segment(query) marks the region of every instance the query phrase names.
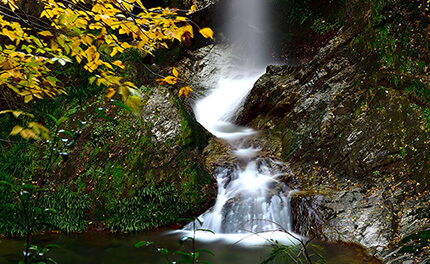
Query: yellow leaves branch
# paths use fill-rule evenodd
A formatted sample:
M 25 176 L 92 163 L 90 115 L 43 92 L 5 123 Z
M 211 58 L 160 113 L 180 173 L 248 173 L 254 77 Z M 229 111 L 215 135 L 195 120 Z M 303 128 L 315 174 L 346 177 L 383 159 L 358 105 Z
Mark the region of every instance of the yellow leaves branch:
M 110 98 L 117 93 L 121 94 L 123 101 L 135 109 L 139 109 L 138 96 L 134 84 L 123 80 L 114 73 L 115 67 L 124 68 L 123 61 L 117 60 L 110 62 L 109 58 L 133 48 L 142 50 L 152 55 L 152 51 L 159 48 L 167 48 L 169 42 L 177 41 L 188 44 L 194 34 L 188 15 L 198 11 L 197 5 L 193 5 L 189 10 L 181 10 L 165 8 L 145 8 L 141 0 L 94 0 L 90 7 L 87 0 L 73 0 L 67 1 L 67 5 L 59 1 L 53 0 L 39 1 L 43 8 L 39 19 L 32 17 L 32 21 L 25 21 L 26 14 L 20 14 L 24 11 L 19 6 L 20 1 L 12 0 L 1 0 L 0 4 L 8 7 L 11 11 L 6 15 L 0 15 L 0 35 L 10 40 L 12 44 L 0 47 L 0 85 L 8 88 L 23 98 L 23 102 L 29 102 L 37 98 L 52 97 L 65 92 L 61 85 L 61 81 L 52 76 L 51 69 L 53 64 L 64 66 L 74 60 L 81 65 L 88 71 L 95 74 L 89 81 L 106 87 L 106 96 Z M 159 80 L 162 83 L 174 85 L 179 81 L 177 69 L 173 69 L 171 75 Z M 31 133 L 27 131 L 30 127 L 17 128 L 13 132 L 28 138 L 34 138 Z M 213 38 L 213 32 L 208 28 L 199 29 L 199 33 L 206 38 Z M 179 89 L 179 96 L 187 96 L 192 89 L 187 86 Z M 120 40 L 119 35 L 126 35 L 132 38 L 134 44 Z M 132 14 L 136 6 L 140 10 L 140 14 Z M 34 123 L 31 128 L 39 128 Z M 19 14 L 15 13 L 19 8 Z

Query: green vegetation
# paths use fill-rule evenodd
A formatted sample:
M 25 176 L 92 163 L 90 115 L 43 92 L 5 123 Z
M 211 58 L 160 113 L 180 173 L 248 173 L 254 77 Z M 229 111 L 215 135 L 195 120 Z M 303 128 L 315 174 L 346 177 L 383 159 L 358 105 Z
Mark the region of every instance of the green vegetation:
M 107 83 L 97 85 L 92 73 L 81 66 L 75 57 L 64 66 L 54 65 L 47 67 L 68 95 L 62 95 L 46 100 L 24 99 L 8 90 L 2 92 L 1 109 L 20 109 L 33 114 L 34 118 L 24 114 L 15 118 L 16 111 L 0 118 L 0 217 L 0 234 L 8 236 L 24 236 L 30 233 L 59 230 L 66 233 L 79 232 L 98 227 L 117 232 L 137 232 L 175 223 L 178 216 L 195 215 L 208 207 L 214 194 L 213 179 L 198 155 L 207 143 L 207 135 L 188 114 L 179 98 L 171 95 L 171 102 L 179 111 L 181 128 L 175 138 L 160 145 L 154 142 L 152 129 L 155 124 L 142 120 L 139 114 L 140 107 L 145 105 L 156 87 L 143 85 L 144 57 L 136 48 L 111 56 L 112 46 L 108 52 L 99 47 L 99 60 L 113 65 L 118 59 L 126 65 L 118 64 L 114 74 L 122 78 L 121 84 L 133 80 L 137 86 L 133 91 L 144 94 L 143 101 L 136 94 L 134 103 L 123 102 L 125 91 L 115 90 L 114 94 L 107 90 Z M 409 115 L 419 114 L 425 126 L 422 135 L 407 134 L 405 124 L 399 124 L 398 142 L 391 154 L 393 161 L 404 160 L 404 175 L 420 175 L 413 179 L 430 185 L 430 176 L 421 174 L 423 161 L 414 159 L 414 149 L 428 138 L 430 126 L 430 82 L 429 76 L 430 50 L 429 32 L 430 22 L 429 1 L 383 0 L 369 0 L 355 5 L 362 7 L 353 17 L 358 17 L 357 31 L 351 44 L 352 53 L 348 55 L 357 59 L 364 70 L 363 79 L 357 81 L 356 86 L 367 91 L 355 108 L 355 118 L 368 109 L 381 113 L 389 110 L 384 103 L 384 95 L 398 92 L 409 95 L 411 103 L 399 100 L 399 105 Z M 347 1 L 341 0 L 316 1 L 270 0 L 276 6 L 281 7 L 284 19 L 280 22 L 308 29 L 303 35 L 332 36 L 347 20 Z M 50 139 L 22 138 L 10 132 L 16 125 L 27 126 L 31 119 L 49 129 Z M 423 230 L 404 239 L 402 252 L 419 252 L 429 244 L 429 230 Z M 293 259 L 308 246 L 304 244 L 292 247 L 280 245 L 273 241 L 273 253 L 265 263 L 275 260 Z M 182 47 L 177 46 L 170 50 L 156 51 L 153 62 L 160 63 L 178 59 L 183 53 Z M 40 248 L 28 243 L 26 250 L 29 258 L 46 254 L 49 248 Z M 195 263 L 197 250 L 193 249 L 190 253 L 183 254 L 185 263 Z M 379 168 L 368 172 L 375 178 L 386 177 L 387 172 Z M 282 124 L 285 138 L 293 138 L 293 131 Z M 292 152 L 293 146 L 286 145 L 283 154 Z M 277 32 L 283 38 L 291 38 L 284 32 Z M 303 256 L 302 263 L 310 261 L 308 256 Z M 423 208 L 424 214 L 428 219 L 428 210 Z M 181 6 L 182 1 L 172 1 Z M 41 46 L 51 47 L 51 42 Z M 430 151 L 424 158 L 429 159 Z M 164 93 L 174 93 L 165 89 Z M 10 41 L 16 40 L 9 35 Z
M 116 122 L 95 117 L 98 123 L 89 124 L 81 131 L 81 135 L 70 150 L 67 161 L 56 161 L 49 183 L 56 191 L 47 193 L 43 200 L 47 207 L 56 209 L 59 213 L 51 219 L 50 225 L 67 232 L 76 232 L 85 230 L 90 220 L 105 223 L 109 229 L 120 231 L 139 231 L 173 223 L 178 215 L 185 215 L 191 211 L 200 210 L 207 206 L 202 198 L 209 198 L 210 193 L 202 193 L 202 187 L 207 188 L 212 183 L 210 174 L 185 153 L 192 151 L 197 143 L 204 144 L 201 140 L 192 141 L 192 137 L 199 137 L 191 129 L 186 115 L 182 121 L 183 132 L 180 144 L 186 149 L 169 164 L 161 165 L 154 164 L 154 145 L 151 140 L 150 131 L 151 126 L 133 118 L 123 109 L 119 109 L 115 106 L 107 106 L 109 117 Z M 3 150 L 2 161 L 3 167 L 1 179 L 12 182 L 16 179 L 31 179 L 35 169 L 42 162 L 45 155 L 43 151 L 25 144 L 17 144 Z M 86 114 L 71 108 L 69 121 L 76 120 L 82 116 L 96 116 L 96 109 L 103 105 L 103 99 L 101 98 L 85 110 L 90 112 Z M 3 186 L 1 199 L 7 202 L 0 205 L 2 211 L 13 211 L 12 195 Z M 12 231 L 17 228 L 7 228 L 9 221 L 4 221 L 1 233 L 23 234 L 26 230 Z M 66 125 L 75 128 L 74 121 Z M 40 160 L 34 159 L 34 155 L 41 156 Z M 135 208 L 136 212 L 130 212 L 131 208 Z M 124 210 L 129 212 L 124 215 Z
M 64 233 L 70 233 L 86 231 L 88 214 L 91 207 L 90 197 L 88 194 L 75 192 L 71 191 L 67 186 L 63 186 L 58 190 L 47 195 L 42 202 L 42 207 L 55 209 L 56 213 L 45 219 L 45 220 L 53 230 L 59 230 Z
M 409 97 L 408 101 L 402 100 L 398 107 L 411 116 L 418 116 L 422 124 L 420 133 L 416 134 L 411 127 L 403 127 L 399 132 L 401 144 L 396 145 L 397 157 L 403 161 L 405 170 L 404 175 L 416 175 L 413 179 L 421 182 L 423 187 L 430 184 L 430 178 L 426 173 L 425 160 L 418 160 L 414 151 L 424 144 L 429 134 L 429 125 L 428 110 L 430 103 L 430 82 L 428 78 L 430 58 L 430 43 L 428 39 L 428 27 L 430 26 L 429 1 L 417 1 L 393 0 L 387 1 L 379 0 L 369 1 L 356 3 L 357 6 L 361 6 L 362 10 L 356 14 L 362 22 L 357 22 L 357 33 L 350 45 L 352 49 L 350 56 L 360 61 L 360 65 L 364 70 L 360 80 L 356 84 L 359 90 L 368 90 L 368 102 L 362 102 L 369 105 L 370 109 L 377 107 L 378 111 L 386 111 L 388 106 L 383 98 L 386 95 L 381 95 L 381 91 L 398 96 Z M 428 150 L 423 158 L 428 160 L 430 154 Z
M 168 186 L 159 186 L 161 187 L 146 186 L 132 194 L 131 199 L 116 201 L 107 204 L 106 213 L 109 219 L 107 224 L 110 230 L 124 232 L 134 232 L 144 230 L 148 230 L 175 223 L 177 215 L 184 215 L 191 209 L 190 204 L 183 200 L 181 198 L 173 184 Z
M 345 0 L 326 0 L 322 1 L 316 0 L 268 0 L 272 5 L 272 9 L 273 15 L 272 19 L 275 24 L 272 28 L 273 35 L 276 40 L 275 56 L 281 60 L 285 59 L 294 63 L 302 63 L 310 61 L 318 52 L 321 47 L 325 46 L 328 41 L 335 36 L 338 31 L 345 23 L 349 15 Z
M 426 104 L 430 102 L 428 74 L 428 66 L 430 62 L 430 46 L 427 29 L 430 24 L 430 16 L 428 13 L 429 3 L 421 1 L 414 1 L 396 0 L 388 1 L 377 0 L 373 1 L 367 1 L 363 6 L 369 5 L 372 12 L 364 29 L 351 43 L 355 53 L 363 56 L 368 70 L 377 69 L 378 74 L 376 77 L 377 82 L 384 80 L 391 86 L 409 92 L 413 98 L 421 103 Z M 375 77 L 368 76 L 369 79 L 374 79 Z M 375 71 L 368 71 L 373 74 Z
M 34 76 L 45 82 L 46 93 L 53 99 L 38 100 L 14 87 L 19 78 L 27 78 L 20 75 L 9 83 L 3 79 L 1 109 L 14 109 L 5 111 L 0 122 L 1 155 L 0 186 L 0 212 L 2 219 L 0 226 L 0 235 L 22 236 L 46 230 L 60 230 L 64 232 L 82 232 L 95 226 L 117 231 L 139 231 L 170 224 L 180 215 L 187 215 L 206 208 L 213 193 L 211 177 L 204 165 L 189 157 L 191 152 L 204 145 L 205 139 L 191 130 L 193 126 L 187 113 L 181 110 L 182 135 L 178 136 L 181 142 L 170 142 L 165 146 L 155 146 L 152 141 L 151 128 L 153 124 L 143 122 L 140 116 L 141 99 L 138 94 L 145 93 L 148 99 L 153 87 L 135 88 L 147 78 L 145 71 L 151 72 L 150 68 L 143 64 L 149 47 L 153 51 L 167 40 L 175 40 L 174 30 L 180 29 L 185 31 L 175 32 L 178 42 L 189 41 L 191 28 L 185 20 L 175 21 L 175 10 L 167 11 L 167 16 L 150 11 L 147 15 L 155 15 L 151 29 L 158 29 L 156 25 L 163 25 L 156 38 L 145 38 L 156 31 L 146 32 L 147 26 L 137 29 L 147 36 L 138 43 L 129 41 L 138 38 L 129 25 L 119 33 L 132 39 L 118 39 L 114 42 L 109 42 L 110 37 L 118 33 L 118 28 L 112 28 L 109 21 L 100 22 L 88 13 L 125 12 L 126 16 L 135 16 L 129 11 L 143 3 L 134 1 L 118 6 L 104 5 L 102 0 L 95 2 L 85 13 L 75 13 L 83 6 L 72 4 L 65 7 L 55 2 L 39 6 L 32 22 L 28 23 L 20 19 L 23 11 L 32 9 L 31 5 L 21 9 L 17 6 L 22 2 L 7 1 L 11 16 L 17 14 L 16 24 L 11 24 L 2 16 L 2 28 L 12 27 L 20 32 L 22 24 L 31 27 L 45 19 L 65 26 L 55 31 L 55 38 L 49 29 L 38 34 L 44 38 L 34 37 L 31 31 L 23 33 L 24 39 L 4 29 L 1 36 L 10 40 L 4 50 L 11 56 L 2 56 L 0 67 L 7 72 L 11 70 L 7 66 L 24 59 L 19 52 L 11 52 L 6 50 L 24 49 L 30 57 L 34 47 L 22 45 L 24 41 L 35 42 L 40 47 L 36 52 L 61 63 L 28 64 L 22 71 L 38 66 L 41 75 Z M 167 157 L 174 160 L 169 164 L 159 164 L 155 152 L 161 149 L 160 154 L 169 156 L 169 150 L 176 145 L 187 150 L 179 156 Z M 158 61 L 164 61 L 183 51 L 176 43 L 173 51 L 155 52 Z M 34 86 L 29 83 L 25 89 L 40 99 L 38 81 Z M 39 212 L 45 208 L 57 213 L 43 216 Z M 109 16 L 122 25 L 122 16 Z M 208 37 L 211 30 L 203 29 L 202 34 Z M 180 109 L 182 102 L 177 98 L 175 103 Z M 164 40 L 159 41 L 160 37 L 167 30 Z M 73 31 L 79 31 L 78 35 L 68 35 Z M 79 41 L 75 36 L 87 36 Z M 25 104 L 19 96 L 25 96 Z M 29 244 L 26 252 L 32 251 Z M 45 18 L 37 18 L 41 13 Z M 31 114 L 21 113 L 20 109 Z
M 278 10 L 283 18 L 283 22 L 293 26 L 299 27 L 305 30 L 310 28 L 319 34 L 325 34 L 329 31 L 339 29 L 344 19 L 344 8 L 345 0 L 327 0 L 323 1 L 311 0 L 270 0 L 270 2 L 280 9 Z

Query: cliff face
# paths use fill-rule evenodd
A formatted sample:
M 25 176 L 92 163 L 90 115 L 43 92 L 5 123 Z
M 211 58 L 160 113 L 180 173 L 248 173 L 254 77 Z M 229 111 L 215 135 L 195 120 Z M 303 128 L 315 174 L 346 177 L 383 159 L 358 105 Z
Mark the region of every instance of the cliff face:
M 347 39 L 341 34 L 330 43 L 312 63 L 297 67 L 285 66 L 269 66 L 266 73 L 256 84 L 237 119 L 240 124 L 253 126 L 258 129 L 270 129 L 282 143 L 282 157 L 303 164 L 303 169 L 307 170 L 313 167 L 315 161 L 340 175 L 346 175 L 350 178 L 371 184 L 375 184 L 382 180 L 381 175 L 398 180 L 405 180 L 408 175 L 426 185 L 425 180 L 419 175 L 428 175 L 430 164 L 426 157 L 429 153 L 429 143 L 427 139 L 427 123 L 421 116 L 420 107 L 412 103 L 408 94 L 389 86 L 383 85 L 384 79 L 372 84 L 362 82 L 365 76 L 359 64 L 349 56 Z M 330 48 L 339 50 L 333 53 L 324 53 Z
M 430 224 L 427 217 L 429 209 L 428 189 L 430 170 L 430 146 L 427 120 L 423 116 L 423 109 L 412 101 L 411 96 L 380 75 L 377 68 L 368 68 L 360 53 L 355 55 L 353 42 L 360 30 L 359 24 L 344 27 L 319 53 L 310 63 L 297 66 L 269 66 L 266 73 L 258 80 L 237 117 L 237 122 L 263 131 L 267 139 L 263 150 L 275 156 L 281 156 L 284 161 L 291 162 L 295 174 L 300 177 L 302 191 L 292 200 L 296 230 L 303 234 L 332 240 L 353 241 L 363 245 L 388 263 L 403 263 L 412 256 L 405 252 L 406 237 L 423 229 Z M 418 256 L 414 256 L 416 261 L 421 261 Z

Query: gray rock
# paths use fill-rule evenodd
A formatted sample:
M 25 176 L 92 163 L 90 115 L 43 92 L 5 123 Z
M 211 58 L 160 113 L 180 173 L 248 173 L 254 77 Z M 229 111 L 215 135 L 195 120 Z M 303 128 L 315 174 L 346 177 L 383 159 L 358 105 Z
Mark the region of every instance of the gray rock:
M 171 95 L 166 87 L 160 87 L 155 87 L 152 93 L 146 101 L 145 106 L 142 110 L 142 114 L 143 120 L 150 124 L 151 124 L 152 140 L 154 144 L 165 144 L 169 139 L 173 142 L 177 141 L 182 129 L 181 124 L 181 117 Z
M 362 81 L 366 78 L 377 78 L 376 74 L 365 73 L 359 61 L 352 54 L 350 42 L 357 33 L 344 28 L 309 64 L 297 66 L 269 66 L 266 73 L 257 81 L 237 117 L 237 123 L 261 130 L 263 135 L 268 135 L 266 144 L 280 147 L 264 149 L 270 155 L 279 155 L 285 162 L 291 162 L 295 172 L 301 179 L 300 189 L 309 193 L 299 193 L 292 203 L 296 231 L 304 235 L 315 236 L 332 241 L 356 242 L 366 247 L 370 253 L 376 255 L 388 263 L 405 263 L 409 260 L 418 258 L 410 253 L 398 253 L 404 244 L 402 239 L 427 227 L 430 221 L 416 213 L 422 208 L 429 205 L 429 199 L 422 185 L 427 184 L 421 180 L 430 174 L 430 161 L 426 158 L 430 153 L 430 143 L 426 138 L 427 133 L 421 118 L 420 109 L 414 108 L 408 94 L 399 91 L 394 87 L 384 86 L 372 81 Z

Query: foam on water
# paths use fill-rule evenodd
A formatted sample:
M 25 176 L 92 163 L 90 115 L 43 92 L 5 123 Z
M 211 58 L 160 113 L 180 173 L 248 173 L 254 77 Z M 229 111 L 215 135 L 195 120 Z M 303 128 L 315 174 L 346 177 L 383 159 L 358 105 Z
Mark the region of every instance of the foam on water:
M 262 73 L 261 73 L 250 76 L 243 76 L 235 77 L 232 79 L 222 78 L 218 83 L 217 87 L 206 97 L 197 102 L 194 108 L 197 120 L 200 124 L 217 137 L 230 141 L 235 141 L 242 138 L 256 134 L 254 130 L 249 128 L 238 126 L 228 121 L 236 112 L 250 91 L 255 82 Z

